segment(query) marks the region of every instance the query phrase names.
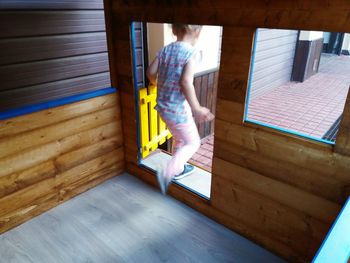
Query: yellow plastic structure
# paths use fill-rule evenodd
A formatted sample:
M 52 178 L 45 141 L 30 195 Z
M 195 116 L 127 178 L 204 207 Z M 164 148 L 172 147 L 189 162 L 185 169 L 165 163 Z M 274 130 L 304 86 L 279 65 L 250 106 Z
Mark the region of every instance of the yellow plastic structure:
M 139 90 L 140 121 L 141 153 L 142 158 L 145 158 L 147 156 L 153 151 L 157 149 L 159 145 L 163 143 L 172 136 L 170 132 L 167 128 L 165 123 L 160 117 L 157 112 L 154 108 L 156 104 L 157 89 L 155 85 L 151 85 L 147 88 L 143 88 Z

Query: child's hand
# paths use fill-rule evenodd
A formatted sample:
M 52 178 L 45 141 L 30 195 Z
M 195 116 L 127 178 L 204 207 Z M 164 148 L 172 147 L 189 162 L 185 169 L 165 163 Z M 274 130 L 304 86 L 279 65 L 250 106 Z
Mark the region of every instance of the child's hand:
M 194 116 L 195 119 L 200 122 L 210 121 L 214 119 L 214 115 L 211 113 L 209 109 L 204 107 L 200 107 L 200 108 L 193 112 Z

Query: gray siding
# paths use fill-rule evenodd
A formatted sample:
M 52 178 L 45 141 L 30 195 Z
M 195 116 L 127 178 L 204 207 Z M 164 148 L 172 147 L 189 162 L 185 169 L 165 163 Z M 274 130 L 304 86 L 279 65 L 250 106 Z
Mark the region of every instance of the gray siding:
M 0 111 L 6 110 L 90 91 L 105 88 L 111 86 L 110 79 L 103 7 L 103 0 L 78 0 L 54 1 L 34 0 L 20 1 L 0 1 Z
M 146 79 L 144 72 L 145 72 L 144 53 L 145 52 L 144 47 L 143 38 L 144 30 L 144 26 L 142 22 L 134 22 L 134 26 L 135 48 L 135 58 L 136 66 L 135 64 L 136 73 L 135 72 L 132 74 L 136 74 L 137 82 L 137 84 L 138 88 L 142 88 L 146 86 Z
M 298 31 L 294 30 L 259 29 L 258 29 L 258 35 L 257 39 L 253 74 L 250 92 L 250 95 L 254 97 L 262 95 L 270 90 L 286 83 L 290 81 L 294 57 Z

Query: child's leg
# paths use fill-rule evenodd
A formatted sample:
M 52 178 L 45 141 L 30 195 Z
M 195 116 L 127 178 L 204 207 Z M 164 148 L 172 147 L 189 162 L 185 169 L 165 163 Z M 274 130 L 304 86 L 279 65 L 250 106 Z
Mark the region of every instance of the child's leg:
M 165 176 L 169 181 L 176 175 L 180 174 L 183 170 L 186 163 L 193 155 L 197 151 L 200 146 L 200 139 L 197 128 L 195 123 L 192 118 L 188 123 L 174 124 L 168 124 L 168 128 L 169 128 L 173 136 L 174 142 L 173 155 L 165 170 Z
M 175 154 L 176 151 L 184 145 L 184 141 L 182 139 L 176 138 L 173 136 L 173 139 L 171 153 L 174 154 Z

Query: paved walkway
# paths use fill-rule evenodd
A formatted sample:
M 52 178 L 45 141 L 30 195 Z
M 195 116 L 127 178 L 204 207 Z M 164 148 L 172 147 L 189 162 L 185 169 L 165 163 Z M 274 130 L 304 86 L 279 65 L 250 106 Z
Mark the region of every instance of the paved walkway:
M 290 82 L 273 90 L 267 94 L 251 99 L 249 104 L 248 119 L 254 120 L 275 126 L 318 138 L 322 138 L 342 113 L 350 83 L 350 56 L 339 56 L 322 54 L 321 63 L 318 73 L 302 83 Z
M 210 172 L 211 172 L 212 166 L 213 151 L 214 135 L 210 135 L 205 138 L 202 139 L 200 149 L 194 155 L 190 161 L 191 162 L 196 165 Z

